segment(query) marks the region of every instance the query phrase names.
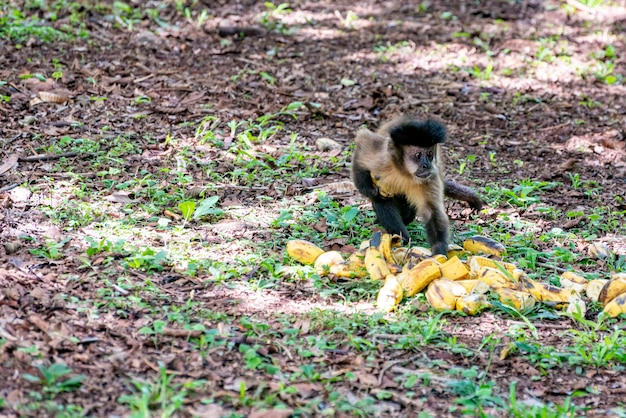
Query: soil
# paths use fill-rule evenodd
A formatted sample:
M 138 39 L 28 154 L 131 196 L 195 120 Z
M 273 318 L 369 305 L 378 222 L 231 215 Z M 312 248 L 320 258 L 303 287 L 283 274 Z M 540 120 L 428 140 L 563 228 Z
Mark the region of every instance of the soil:
M 266 8 L 262 2 L 199 2 L 214 17 L 201 25 L 190 24 L 170 5 L 162 10 L 164 26 L 142 19 L 129 31 L 96 14 L 87 20 L 90 39 L 45 44 L 33 38 L 19 47 L 4 39 L 0 44 L 0 93 L 11 100 L 0 104 L 0 240 L 7 243 L 26 233 L 39 243 L 46 238 L 78 237 L 89 232 L 50 220 L 40 206 L 54 206 L 44 188 L 36 194 L 41 201 L 8 199 L 12 184 L 46 185 L 50 176 L 63 189 L 72 175 L 50 171 L 55 160 L 31 159 L 65 136 L 103 138 L 125 137 L 144 150 L 141 155 L 125 156 L 127 171 L 114 178 L 119 183 L 141 171 L 156 172 L 176 164 L 169 138 L 180 138 L 180 145 L 193 145 L 200 121 L 211 114 L 223 120 L 250 120 L 277 112 L 296 101 L 310 104 L 295 111 L 297 118 L 280 116 L 285 130 L 264 145 L 276 149 L 288 146 L 293 131 L 314 150 L 318 138 L 331 138 L 346 148 L 361 125 L 374 127 L 398 113 L 439 117 L 448 125 L 448 176 L 483 190 L 496 183 L 510 186 L 521 179 L 559 183 L 541 194 L 541 207 L 553 207 L 555 216 L 547 217 L 535 203 L 523 208 L 501 203 L 476 218 L 468 218 L 461 203 L 449 203 L 449 214 L 460 231 L 464 222 L 490 223 L 502 214 L 533 224 L 538 236 L 554 228 L 584 228 L 592 220 L 584 215 L 568 217 L 568 212 L 587 214 L 600 207 L 613 212 L 626 210 L 626 89 L 623 83 L 607 84 L 583 69 L 594 64 L 591 56 L 612 43 L 616 51 L 625 51 L 626 9 L 614 5 L 591 10 L 571 0 L 569 9 L 554 1 L 492 2 L 430 1 L 427 11 L 402 1 L 296 1 L 274 29 L 257 23 Z M 230 327 L 218 336 L 231 344 L 200 356 L 188 346 L 187 335 L 169 329 L 156 339 L 137 332 L 151 323 L 148 308 L 102 314 L 80 310 L 75 300 L 97 300 L 107 289 L 98 284 L 103 260 L 85 263 L 78 251 L 58 261 L 43 261 L 22 247 L 11 254 L 3 247 L 0 251 L 0 319 L 2 396 L 10 406 L 25 402 L 34 386 L 20 376 L 38 373 L 24 347 L 34 347 L 44 361 L 61 361 L 88 378 L 78 391 L 57 395 L 61 403 L 80 405 L 88 416 L 122 416 L 128 411 L 116 398 L 132 389 L 128 380 L 157 374 L 162 363 L 177 381 L 207 379 L 205 391 L 222 400 L 237 399 L 242 381 L 248 390 L 278 390 L 278 382 L 265 374 L 244 368 L 238 346 L 257 343 L 287 371 L 307 362 L 277 344 L 270 338 L 251 341 L 244 325 Z M 587 416 L 608 416 L 607 410 L 623 402 L 626 380 L 619 370 L 557 368 L 541 372 L 519 357 L 484 351 L 472 359 L 428 345 L 417 351 L 384 349 L 377 358 L 365 360 L 352 347 L 323 351 L 314 358 L 342 377 L 348 370 L 358 377 L 336 385 L 342 394 L 393 392 L 392 401 L 380 402 L 379 416 L 414 416 L 423 409 L 437 416 L 452 416 L 443 386 L 447 369 L 475 365 L 497 383 L 498 393 L 506 399 L 510 381 L 517 381 L 518 399 L 561 402 L 574 392 L 585 391 L 574 403 L 588 408 Z M 164 302 L 148 291 L 137 294 L 149 304 L 185 303 L 191 294 L 214 312 L 257 318 L 279 331 L 284 327 L 271 313 L 301 314 L 314 309 L 343 309 L 308 287 L 286 282 L 279 288 L 258 292 L 205 282 L 201 276 L 191 280 L 165 271 L 149 276 L 170 299 Z M 502 333 L 520 323 L 499 315 L 485 314 L 477 318 L 449 316 L 445 330 L 461 343 L 476 350 L 487 335 Z M 395 378 L 402 368 L 420 370 L 418 359 L 442 360 L 442 369 L 429 371 L 435 376 L 416 398 L 407 398 Z M 242 208 L 258 206 L 260 193 L 279 200 L 285 195 L 280 188 L 267 183 L 258 187 L 224 187 L 220 200 Z M 276 411 L 266 415 L 240 404 L 204 405 L 199 395 L 186 398 L 183 416 L 218 416 L 235 411 L 250 416 L 288 416 Z M 264 242 L 273 239 L 269 230 L 232 220 L 202 227 L 209 238 L 231 233 Z M 297 393 L 283 395 L 283 401 L 294 409 L 327 390 L 321 383 L 294 381 Z M 536 324 L 541 342 L 558 347 L 562 333 L 577 325 L 565 318 Z M 75 172 L 93 178 L 94 193 L 106 187 L 91 169 L 90 155 L 68 155 Z M 626 239 L 608 230 L 597 238 L 618 254 L 626 254 Z M 570 63 L 527 59 L 547 45 L 570 59 Z M 316 185 L 350 179 L 348 165 L 315 180 Z M 21 74 L 53 74 L 57 60 L 64 68 L 60 79 L 19 78 Z M 474 71 L 489 72 L 486 50 L 497 59 L 491 78 L 481 81 Z M 223 164 L 224 174 L 232 168 L 219 149 L 206 154 Z M 626 75 L 626 59 L 618 54 L 613 73 Z M 373 312 L 371 303 L 343 308 L 344 312 Z M 302 337 L 316 333 L 309 322 L 297 320 Z M 305 193 L 307 184 L 284 185 L 288 194 Z M 458 169 L 462 157 L 476 156 L 462 176 Z M 360 17 L 349 28 L 341 25 L 350 10 Z M 199 167 L 192 183 L 200 188 L 207 180 Z M 19 156 L 19 169 L 1 171 L 4 164 Z M 204 325 L 221 329 L 225 325 L 216 319 Z M 353 193 L 341 202 L 363 202 Z M 55 27 L 68 23 L 68 16 L 59 16 Z M 136 102 L 141 95 L 151 97 L 151 102 Z M 576 188 L 575 179 L 592 183 Z M 557 35 L 560 43 L 555 46 L 548 41 Z M 35 417 L 43 411 L 21 412 Z M 554 245 L 537 240 L 538 247 Z M 17 414 L 7 407 L 6 416 Z

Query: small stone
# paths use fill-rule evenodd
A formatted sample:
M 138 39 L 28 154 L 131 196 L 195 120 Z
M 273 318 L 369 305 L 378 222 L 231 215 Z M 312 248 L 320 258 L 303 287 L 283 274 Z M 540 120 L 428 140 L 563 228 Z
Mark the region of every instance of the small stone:
M 335 150 L 342 150 L 343 146 L 339 143 L 336 141 L 329 138 L 328 138 L 323 137 L 316 140 L 316 145 L 319 150 L 323 152 L 325 152 Z

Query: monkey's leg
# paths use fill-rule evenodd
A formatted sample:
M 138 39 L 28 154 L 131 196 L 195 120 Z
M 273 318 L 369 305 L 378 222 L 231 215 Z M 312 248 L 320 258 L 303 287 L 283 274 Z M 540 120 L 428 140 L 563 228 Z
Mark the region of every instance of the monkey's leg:
M 424 218 L 424 222 L 427 236 L 431 249 L 433 255 L 438 254 L 448 255 L 449 220 L 445 212 L 441 209 L 436 208 L 428 214 L 421 214 Z
M 445 180 L 444 185 L 444 193 L 446 196 L 456 200 L 464 201 L 468 203 L 472 209 L 478 211 L 482 209 L 483 203 L 479 196 L 475 192 L 474 190 L 469 187 L 460 184 L 452 180 Z
M 404 224 L 407 225 L 414 221 L 417 215 L 417 209 L 413 205 L 409 203 L 405 196 L 401 195 L 394 196 L 394 205 L 400 212 L 401 217 Z
M 400 235 L 405 243 L 408 243 L 410 239 L 409 233 L 404 223 L 400 212 L 392 199 L 372 199 L 372 203 L 379 222 L 388 233 Z

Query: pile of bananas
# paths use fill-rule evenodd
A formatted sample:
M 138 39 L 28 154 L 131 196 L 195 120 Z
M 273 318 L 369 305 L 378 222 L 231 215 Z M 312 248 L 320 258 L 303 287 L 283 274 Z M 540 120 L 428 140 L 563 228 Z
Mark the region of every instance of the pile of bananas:
M 377 307 L 389 313 L 406 297 L 411 297 L 425 289 L 425 296 L 432 307 L 437 310 L 458 310 L 472 316 L 491 306 L 489 291 L 503 304 L 521 310 L 532 308 L 537 301 L 585 316 L 588 301 L 601 302 L 605 313 L 613 317 L 626 313 L 626 273 L 614 273 L 609 281 L 602 279 L 587 281 L 580 273 L 566 272 L 560 276 L 561 288 L 528 278 L 525 272 L 512 263 L 500 261 L 505 253 L 505 247 L 488 237 L 474 236 L 465 240 L 463 247 L 450 244 L 448 256 L 439 255 L 431 256 L 430 250 L 420 247 L 404 248 L 400 237 L 388 234 L 375 233 L 371 239 L 362 243 L 359 250 L 345 259 L 339 251 L 324 251 L 312 243 L 304 240 L 289 240 L 286 249 L 289 256 L 300 263 L 313 265 L 315 272 L 322 276 L 331 276 L 343 278 L 366 278 L 385 281 L 377 296 Z

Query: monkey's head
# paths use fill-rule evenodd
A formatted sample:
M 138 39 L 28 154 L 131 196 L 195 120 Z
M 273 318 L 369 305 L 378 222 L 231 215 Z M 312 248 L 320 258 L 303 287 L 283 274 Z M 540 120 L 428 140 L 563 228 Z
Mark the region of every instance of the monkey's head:
M 411 175 L 415 181 L 420 182 L 429 180 L 439 175 L 439 169 L 438 150 L 439 144 L 444 142 L 446 137 L 446 131 L 444 126 L 440 122 L 430 119 L 423 121 L 406 120 L 393 128 L 389 132 L 391 140 L 390 145 L 394 163 L 398 169 L 407 174 Z

